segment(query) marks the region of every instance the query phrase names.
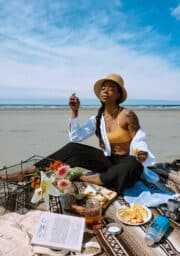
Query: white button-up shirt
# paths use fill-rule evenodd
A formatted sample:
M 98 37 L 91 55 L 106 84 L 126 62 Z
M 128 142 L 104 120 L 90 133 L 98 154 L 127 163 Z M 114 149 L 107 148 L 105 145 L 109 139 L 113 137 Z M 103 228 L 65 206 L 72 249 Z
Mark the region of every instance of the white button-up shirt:
M 78 118 L 73 118 L 69 119 L 69 135 L 70 141 L 76 142 L 80 142 L 86 139 L 95 134 L 96 126 L 96 118 L 95 116 L 91 116 L 84 125 L 80 126 Z M 140 128 L 132 140 L 130 145 L 130 149 L 129 154 L 133 156 L 133 150 L 136 149 L 144 151 L 148 153 L 148 156 L 146 160 L 143 164 L 144 166 L 153 165 L 155 161 L 155 157 L 149 149 L 148 145 L 146 141 L 146 135 L 144 131 Z M 104 152 L 105 156 L 110 156 L 111 154 L 111 148 L 107 135 L 104 118 L 102 115 L 101 119 L 100 126 L 102 138 L 105 146 Z

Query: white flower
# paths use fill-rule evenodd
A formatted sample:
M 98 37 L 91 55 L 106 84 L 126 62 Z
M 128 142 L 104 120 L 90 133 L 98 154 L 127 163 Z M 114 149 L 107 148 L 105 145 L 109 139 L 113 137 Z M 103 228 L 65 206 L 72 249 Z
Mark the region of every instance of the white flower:
M 39 188 L 35 190 L 35 191 L 31 200 L 32 203 L 36 203 L 40 201 L 42 199 L 44 199 L 47 211 L 48 209 L 49 211 L 49 195 L 55 196 L 59 196 L 60 194 L 60 193 L 57 188 L 53 185 L 52 184 L 52 178 L 47 177 L 47 175 L 43 172 L 42 171 L 40 172 L 41 178 L 41 183 Z

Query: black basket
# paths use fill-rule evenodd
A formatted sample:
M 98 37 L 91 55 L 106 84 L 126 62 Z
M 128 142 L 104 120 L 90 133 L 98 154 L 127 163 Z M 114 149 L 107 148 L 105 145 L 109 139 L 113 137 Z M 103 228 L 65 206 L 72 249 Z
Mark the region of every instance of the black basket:
M 30 183 L 19 184 L 10 182 L 4 182 L 4 193 L 1 192 L 0 199 L 0 204 L 5 208 L 8 210 L 13 211 L 15 211 L 23 214 L 24 213 L 28 210 L 26 209 L 34 208 L 34 207 L 31 203 L 31 199 L 33 192 Z
M 32 204 L 31 201 L 32 196 L 34 192 L 34 190 L 31 186 L 31 182 L 30 178 L 24 177 L 22 182 L 14 182 L 6 178 L 2 180 L 0 180 L 0 206 L 2 206 L 6 209 L 12 211 L 18 212 L 24 214 L 28 209 L 32 209 L 37 207 L 37 204 Z M 30 158 L 17 164 L 8 167 L 4 166 L 0 171 L 0 175 L 5 175 L 5 177 L 8 177 L 8 174 L 12 174 L 18 171 L 22 171 L 23 169 L 33 165 L 38 162 L 44 159 L 42 156 L 39 156 L 35 155 Z M 48 163 L 52 162 L 52 159 L 45 158 L 46 163 Z

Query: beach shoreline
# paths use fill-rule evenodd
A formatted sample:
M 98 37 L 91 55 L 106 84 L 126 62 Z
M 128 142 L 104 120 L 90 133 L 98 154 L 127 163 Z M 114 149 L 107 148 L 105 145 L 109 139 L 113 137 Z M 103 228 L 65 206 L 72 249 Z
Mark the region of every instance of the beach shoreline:
M 0 153 L 0 161 L 1 167 L 5 165 L 8 166 L 27 159 L 33 155 L 40 155 L 44 157 L 54 152 L 64 145 L 69 142 L 68 131 L 67 129 L 70 112 L 68 108 L 32 108 L 22 109 L 13 108 L 9 109 L 0 109 L 0 120 L 1 124 L 0 131 L 1 146 Z M 180 109 L 140 109 L 134 108 L 133 110 L 136 112 L 139 118 L 141 126 L 147 135 L 147 140 L 150 148 L 156 157 L 156 162 L 165 162 L 172 161 L 175 159 L 180 158 L 180 152 L 179 148 L 180 142 L 179 130 L 180 124 Z M 89 116 L 96 115 L 98 106 L 91 108 L 81 108 L 79 115 L 80 123 L 83 124 Z M 94 136 L 83 142 L 92 146 L 98 147 L 98 143 L 97 138 Z

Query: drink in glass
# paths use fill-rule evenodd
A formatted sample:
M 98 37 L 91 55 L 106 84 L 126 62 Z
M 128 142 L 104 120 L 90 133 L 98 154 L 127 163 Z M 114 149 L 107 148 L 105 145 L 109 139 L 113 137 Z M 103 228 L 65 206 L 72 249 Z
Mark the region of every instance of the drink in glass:
M 86 202 L 86 215 L 85 213 L 86 225 L 87 229 L 94 231 L 97 231 L 100 227 L 101 229 L 102 223 L 102 212 L 100 204 L 98 200 L 94 198 L 88 198 Z

